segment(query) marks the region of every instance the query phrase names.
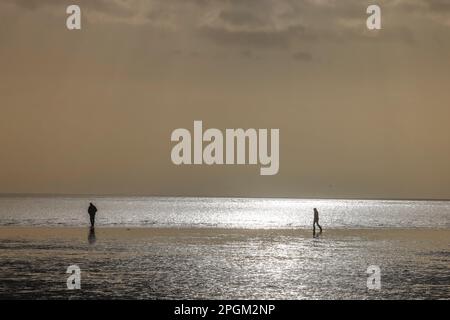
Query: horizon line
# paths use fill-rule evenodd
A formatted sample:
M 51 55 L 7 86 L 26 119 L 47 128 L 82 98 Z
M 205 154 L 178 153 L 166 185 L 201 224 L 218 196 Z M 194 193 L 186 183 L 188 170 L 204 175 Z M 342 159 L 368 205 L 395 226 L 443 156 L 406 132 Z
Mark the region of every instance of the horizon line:
M 0 193 L 0 198 L 13 197 L 36 197 L 49 198 L 74 197 L 72 198 L 82 197 L 107 198 L 105 197 L 116 198 L 126 197 L 129 198 L 218 198 L 241 199 L 273 199 L 296 200 L 351 200 L 374 201 L 450 201 L 448 198 L 400 198 L 354 197 L 287 197 L 280 196 L 276 197 L 256 196 L 218 196 L 196 195 L 141 195 L 137 194 L 133 195 L 127 194 L 92 194 L 48 193 Z

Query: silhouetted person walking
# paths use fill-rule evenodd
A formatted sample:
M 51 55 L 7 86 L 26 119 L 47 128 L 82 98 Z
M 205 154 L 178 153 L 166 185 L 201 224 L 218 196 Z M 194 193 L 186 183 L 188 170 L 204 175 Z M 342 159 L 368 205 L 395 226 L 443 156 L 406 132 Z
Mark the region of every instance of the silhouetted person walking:
M 319 226 L 320 232 L 321 234 L 322 232 L 322 228 L 319 223 L 319 214 L 317 209 L 315 207 L 314 209 L 314 213 L 313 230 L 313 237 L 314 237 L 316 233 L 315 232 L 315 225 L 317 224 L 318 228 Z
M 94 228 L 95 222 L 95 217 L 97 210 L 96 206 L 91 203 L 88 209 L 89 217 L 90 215 L 91 228 Z

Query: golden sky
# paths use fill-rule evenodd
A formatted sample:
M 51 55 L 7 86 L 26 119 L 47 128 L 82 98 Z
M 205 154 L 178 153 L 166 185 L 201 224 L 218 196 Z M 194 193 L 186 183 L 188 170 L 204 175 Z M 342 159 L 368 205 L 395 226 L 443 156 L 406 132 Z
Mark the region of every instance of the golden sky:
M 136 195 L 401 198 L 450 198 L 450 0 L 404 0 L 376 1 L 382 8 L 382 31 L 369 31 L 366 27 L 366 7 L 374 1 L 347 0 L 106 0 L 86 1 L 30 0 L 5 0 L 0 2 L 0 193 L 124 194 Z M 172 131 L 178 127 L 192 130 L 193 120 L 202 120 L 205 128 L 280 128 L 280 172 L 274 176 L 259 176 L 259 166 L 175 166 L 170 159 Z M 66 30 L 66 6 L 78 3 L 82 12 L 82 30 Z

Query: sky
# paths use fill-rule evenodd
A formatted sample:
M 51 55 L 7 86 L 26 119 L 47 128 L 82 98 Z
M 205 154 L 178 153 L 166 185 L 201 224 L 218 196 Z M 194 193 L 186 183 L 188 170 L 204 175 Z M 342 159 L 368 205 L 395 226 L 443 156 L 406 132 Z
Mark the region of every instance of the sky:
M 81 0 L 5 0 L 0 2 L 0 193 L 86 194 L 196 196 L 439 199 L 450 199 L 450 2 L 446 0 L 337 1 L 333 0 Z M 193 120 L 202 120 L 204 128 L 280 128 L 280 169 L 276 176 L 260 176 L 259 165 L 221 166 L 176 166 L 171 161 L 171 132 L 178 128 L 193 129 Z M 382 30 L 370 31 L 366 28 L 366 7 L 375 2 L 382 9 Z M 69 31 L 66 27 L 66 6 L 77 3 L 81 8 L 82 30 Z

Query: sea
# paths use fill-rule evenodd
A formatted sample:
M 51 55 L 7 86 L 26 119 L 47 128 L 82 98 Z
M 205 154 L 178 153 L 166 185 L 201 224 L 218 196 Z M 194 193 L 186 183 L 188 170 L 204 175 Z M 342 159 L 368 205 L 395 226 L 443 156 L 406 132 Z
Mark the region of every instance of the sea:
M 99 210 L 95 223 L 100 226 L 143 227 L 197 227 L 277 229 L 294 228 L 310 228 L 312 224 L 313 208 L 318 208 L 321 222 L 329 228 L 450 228 L 450 201 L 337 200 L 331 199 L 275 199 L 253 198 L 199 198 L 177 197 L 130 197 L 126 198 L 104 197 L 0 197 L 0 226 L 35 226 L 50 227 L 67 226 L 76 227 L 85 226 L 89 220 L 87 210 L 90 202 L 94 203 Z
M 446 201 L 405 201 L 305 199 L 190 198 L 162 197 L 67 197 L 6 196 L 0 198 L 0 299 L 286 299 L 290 300 L 307 299 L 450 299 L 450 203 Z M 71 274 L 67 273 L 70 266 L 80 268 L 80 289 L 70 289 L 67 282 Z M 318 209 L 323 232 L 319 237 L 312 237 L 313 207 Z M 90 229 L 87 210 L 90 201 L 98 207 L 95 231 Z

